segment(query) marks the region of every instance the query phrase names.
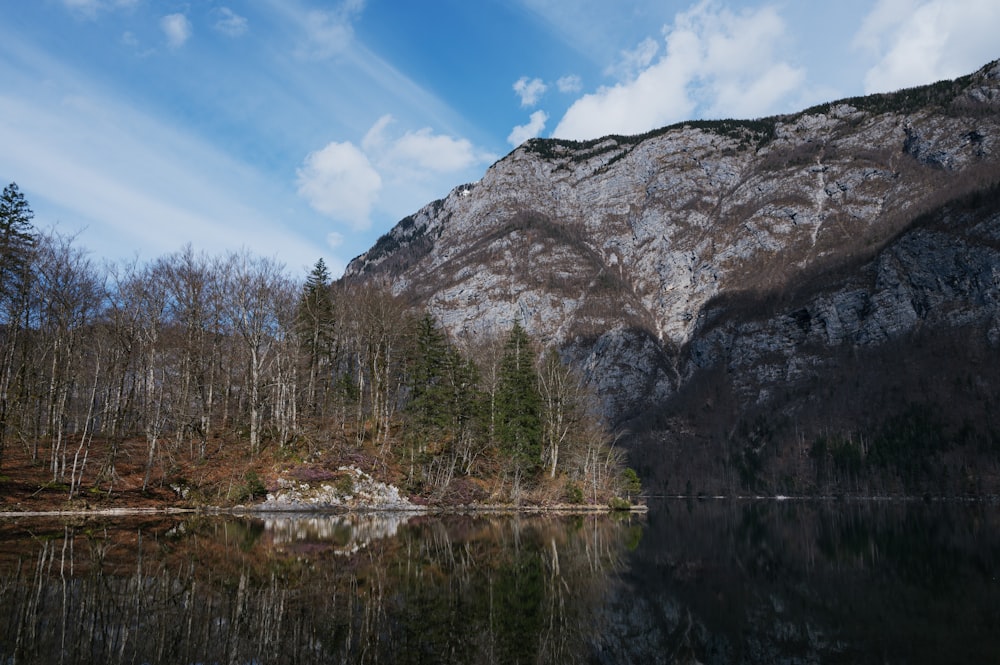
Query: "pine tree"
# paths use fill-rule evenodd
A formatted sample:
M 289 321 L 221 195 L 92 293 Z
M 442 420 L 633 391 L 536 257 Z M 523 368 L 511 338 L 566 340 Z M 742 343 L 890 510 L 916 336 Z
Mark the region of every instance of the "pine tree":
M 507 458 L 514 475 L 516 493 L 523 478 L 535 475 L 540 467 L 543 429 L 542 414 L 543 406 L 538 387 L 538 378 L 535 366 L 535 352 L 531 341 L 523 327 L 516 322 L 510 333 L 506 342 L 500 368 L 500 383 L 497 396 L 497 435 L 503 452 Z
M 319 410 L 320 397 L 326 392 L 329 380 L 328 371 L 333 350 L 334 305 L 331 295 L 330 276 L 324 261 L 320 258 L 307 278 L 300 296 L 296 318 L 296 326 L 301 346 L 307 365 L 306 399 L 309 410 L 314 414 Z
M 0 324 L 12 325 L 17 308 L 16 303 L 26 287 L 33 249 L 35 245 L 35 237 L 31 222 L 34 215 L 25 198 L 15 183 L 10 183 L 0 196 L 0 304 L 2 308 Z
M 22 322 L 26 317 L 28 305 L 28 290 L 30 286 L 30 273 L 36 240 L 31 223 L 34 214 L 15 182 L 5 187 L 0 198 L 0 465 L 1 467 L 10 411 L 10 393 L 16 369 L 14 360 Z
M 406 411 L 411 415 L 414 428 L 420 436 L 436 430 L 441 431 L 449 425 L 450 417 L 448 386 L 446 380 L 447 363 L 450 359 L 449 349 L 444 334 L 438 329 L 434 320 L 428 313 L 417 324 L 413 357 L 409 365 L 407 385 L 410 393 Z

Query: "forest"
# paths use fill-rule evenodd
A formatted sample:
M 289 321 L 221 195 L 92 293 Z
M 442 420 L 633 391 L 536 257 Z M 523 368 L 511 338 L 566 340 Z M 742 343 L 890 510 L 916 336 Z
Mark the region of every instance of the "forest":
M 223 505 L 262 497 L 278 470 L 297 466 L 315 473 L 350 462 L 426 502 L 620 503 L 639 492 L 638 479 L 600 418 L 596 395 L 580 374 L 562 362 L 555 350 L 542 350 L 518 322 L 486 339 L 449 338 L 430 314 L 394 298 L 388 287 L 334 282 L 321 258 L 304 280 L 295 280 L 279 261 L 242 251 L 211 257 L 188 246 L 152 261 L 97 262 L 71 237 L 34 228 L 31 206 L 13 182 L 0 199 L 0 488 L 11 485 L 26 467 L 44 481 L 37 490 L 60 494 L 71 502 L 128 489 L 149 495 L 183 483 L 199 501 Z M 127 479 L 124 467 L 140 470 Z

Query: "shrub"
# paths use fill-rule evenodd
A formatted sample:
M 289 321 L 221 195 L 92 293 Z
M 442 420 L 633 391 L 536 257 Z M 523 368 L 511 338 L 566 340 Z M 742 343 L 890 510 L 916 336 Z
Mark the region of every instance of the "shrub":
M 245 475 L 242 489 L 240 499 L 252 500 L 266 496 L 267 490 L 263 483 L 260 479 L 255 470 L 251 469 Z
M 348 474 L 343 474 L 338 477 L 335 482 L 335 488 L 343 496 L 351 495 L 354 490 L 354 479 L 352 475 Z
M 614 511 L 627 511 L 631 510 L 632 504 L 627 500 L 620 497 L 612 497 L 609 502 L 609 507 Z
M 566 499 L 569 503 L 576 504 L 582 504 L 584 501 L 584 494 L 582 489 L 579 484 L 573 481 L 569 481 L 566 483 L 565 492 Z

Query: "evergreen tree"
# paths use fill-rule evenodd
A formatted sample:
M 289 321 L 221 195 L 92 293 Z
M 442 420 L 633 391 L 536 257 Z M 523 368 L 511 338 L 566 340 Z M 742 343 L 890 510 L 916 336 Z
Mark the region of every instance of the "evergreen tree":
M 35 237 L 32 225 L 33 213 L 16 183 L 9 183 L 0 196 L 0 304 L 2 308 L 0 324 L 10 325 L 15 317 L 18 302 L 26 287 L 33 249 L 35 245 Z
M 428 313 L 417 324 L 413 354 L 409 367 L 407 385 L 409 392 L 409 398 L 406 410 L 410 414 L 415 431 L 420 435 L 425 435 L 432 431 L 445 429 L 450 423 L 450 399 L 446 374 L 448 364 L 452 361 L 450 350 L 444 335 L 437 327 L 435 321 Z
M 531 341 L 523 327 L 516 322 L 509 335 L 505 345 L 500 368 L 500 383 L 497 396 L 497 435 L 503 452 L 506 456 L 514 475 L 516 493 L 520 479 L 534 474 L 540 469 L 543 425 L 542 416 L 543 407 L 538 385 L 538 378 L 535 366 L 535 352 Z
M 330 276 L 324 261 L 320 258 L 308 276 L 302 290 L 296 315 L 296 327 L 306 365 L 307 380 L 306 385 L 306 399 L 309 410 L 314 414 L 318 412 L 320 404 L 329 384 L 329 371 L 333 352 L 334 328 L 334 306 L 331 294 Z
M 0 198 L 0 467 L 2 462 L 10 412 L 11 392 L 17 370 L 15 359 L 22 322 L 27 317 L 30 274 L 36 240 L 31 222 L 34 214 L 15 182 L 5 187 Z

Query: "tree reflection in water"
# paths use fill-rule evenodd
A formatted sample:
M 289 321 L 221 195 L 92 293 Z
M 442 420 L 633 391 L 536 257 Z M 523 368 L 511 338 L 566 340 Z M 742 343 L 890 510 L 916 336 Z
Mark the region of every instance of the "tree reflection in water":
M 651 506 L 647 517 L 521 517 L 287 516 L 247 519 L 208 517 L 177 520 L 60 523 L 17 520 L 0 523 L 0 663 L 148 662 L 153 663 L 652 663 L 709 665 L 795 663 L 909 664 L 1000 662 L 1000 506 L 986 503 L 860 502 L 673 501 Z
M 447 663 L 576 662 L 589 659 L 596 613 L 622 567 L 623 556 L 642 528 L 636 518 L 616 519 L 605 516 L 408 518 L 400 515 L 334 516 L 308 515 L 243 519 L 220 517 L 107 523 L 88 521 L 73 525 L 21 520 L 0 526 L 0 662 L 31 663 L 89 662 L 258 663 Z

